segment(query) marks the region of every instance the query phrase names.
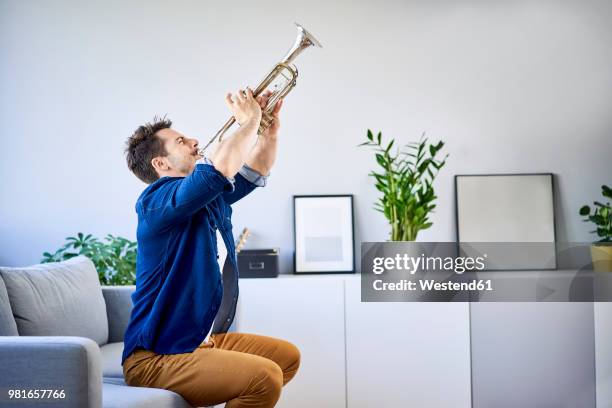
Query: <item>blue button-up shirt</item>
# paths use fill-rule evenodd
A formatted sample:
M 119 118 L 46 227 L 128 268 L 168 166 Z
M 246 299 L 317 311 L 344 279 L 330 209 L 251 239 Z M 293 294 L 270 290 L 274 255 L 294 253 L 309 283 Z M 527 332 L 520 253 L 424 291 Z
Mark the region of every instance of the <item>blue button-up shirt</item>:
M 161 354 L 171 354 L 191 352 L 202 342 L 215 322 L 212 332 L 227 331 L 234 316 L 238 293 L 238 270 L 231 222 L 232 204 L 255 189 L 266 184 L 266 178 L 245 165 L 234 178 L 228 178 L 214 168 L 209 159 L 200 159 L 191 175 L 184 177 L 163 177 L 148 186 L 138 198 L 135 208 L 138 216 L 137 237 L 138 247 L 136 273 L 136 289 L 132 296 L 133 308 L 125 335 L 122 362 L 136 349 L 145 349 Z M 216 228 L 220 232 L 227 249 L 227 256 L 222 277 L 217 260 Z

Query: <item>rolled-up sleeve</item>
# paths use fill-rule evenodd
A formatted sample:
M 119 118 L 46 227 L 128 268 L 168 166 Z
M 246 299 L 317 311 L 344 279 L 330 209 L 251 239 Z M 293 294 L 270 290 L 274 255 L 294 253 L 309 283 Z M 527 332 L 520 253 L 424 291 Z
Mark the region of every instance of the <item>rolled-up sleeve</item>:
M 260 173 L 248 166 L 248 165 L 244 164 L 238 172 L 247 180 L 259 187 L 262 187 L 266 185 L 268 176 L 261 175 Z
M 269 174 L 265 176 L 261 174 L 249 166 L 244 164 L 233 179 L 234 186 L 234 190 L 230 192 L 224 192 L 222 196 L 228 205 L 230 205 L 241 199 L 250 193 L 257 187 L 262 187 L 266 185 Z

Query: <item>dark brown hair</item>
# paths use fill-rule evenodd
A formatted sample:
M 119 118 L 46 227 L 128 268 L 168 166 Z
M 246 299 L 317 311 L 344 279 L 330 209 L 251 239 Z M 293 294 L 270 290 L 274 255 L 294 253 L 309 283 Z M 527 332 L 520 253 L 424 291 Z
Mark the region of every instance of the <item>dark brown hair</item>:
M 159 176 L 152 165 L 151 160 L 156 157 L 161 156 L 167 156 L 162 140 L 155 134 L 160 130 L 172 127 L 172 121 L 165 117 L 161 118 L 155 116 L 151 122 L 138 127 L 134 133 L 127 139 L 125 151 L 128 168 L 141 180 L 148 184 L 150 184 L 157 180 Z

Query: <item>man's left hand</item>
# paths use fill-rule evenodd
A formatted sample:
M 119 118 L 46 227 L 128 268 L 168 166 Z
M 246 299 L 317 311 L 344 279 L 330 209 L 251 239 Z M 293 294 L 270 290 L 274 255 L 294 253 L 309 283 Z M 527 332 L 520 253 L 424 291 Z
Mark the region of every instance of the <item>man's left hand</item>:
M 263 132 L 262 136 L 266 139 L 275 139 L 277 135 L 280 125 L 279 114 L 284 100 L 280 99 L 277 103 L 272 113 L 273 121 L 271 125 Z M 256 98 L 259 103 L 263 111 L 267 105 L 268 101 L 272 95 L 272 91 L 268 90 Z

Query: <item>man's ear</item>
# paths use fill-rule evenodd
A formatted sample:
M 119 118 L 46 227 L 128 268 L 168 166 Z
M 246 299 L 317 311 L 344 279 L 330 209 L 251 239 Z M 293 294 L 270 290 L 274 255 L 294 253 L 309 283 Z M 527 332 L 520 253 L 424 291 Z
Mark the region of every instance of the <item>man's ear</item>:
M 150 161 L 153 167 L 157 172 L 170 170 L 170 168 L 169 164 L 165 157 L 163 157 L 159 156 L 154 158 Z

